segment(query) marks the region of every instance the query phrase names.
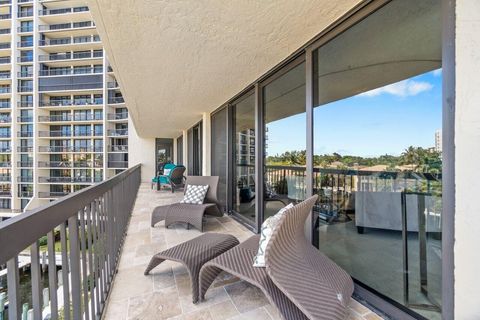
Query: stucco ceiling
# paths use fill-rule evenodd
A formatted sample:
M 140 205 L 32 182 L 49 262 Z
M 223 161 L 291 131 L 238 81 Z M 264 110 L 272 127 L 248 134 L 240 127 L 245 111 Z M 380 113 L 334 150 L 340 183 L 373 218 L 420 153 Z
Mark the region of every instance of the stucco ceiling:
M 174 137 L 200 119 L 202 112 L 211 112 L 284 59 L 357 4 L 361 0 L 300 0 L 258 0 L 240 1 L 206 0 L 163 1 L 159 0 L 87 0 L 94 19 L 121 88 L 137 132 L 141 137 Z

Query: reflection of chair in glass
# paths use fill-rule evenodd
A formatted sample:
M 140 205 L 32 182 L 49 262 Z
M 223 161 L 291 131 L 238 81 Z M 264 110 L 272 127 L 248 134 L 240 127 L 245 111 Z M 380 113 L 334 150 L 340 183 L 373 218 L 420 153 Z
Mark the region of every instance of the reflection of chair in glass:
M 290 175 L 285 177 L 287 183 L 288 199 L 297 202 L 304 200 L 306 196 L 306 188 L 304 183 L 303 182 L 304 177 L 302 176 L 301 176 Z

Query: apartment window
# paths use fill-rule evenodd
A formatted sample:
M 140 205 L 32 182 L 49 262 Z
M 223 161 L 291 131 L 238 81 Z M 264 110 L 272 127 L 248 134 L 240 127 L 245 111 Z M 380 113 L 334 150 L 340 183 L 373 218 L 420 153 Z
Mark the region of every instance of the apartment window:
M 91 67 L 88 65 L 84 66 L 74 66 L 74 74 L 86 74 L 91 73 Z
M 94 73 L 102 73 L 103 71 L 103 65 L 94 65 Z
M 32 32 L 33 30 L 33 21 L 22 21 L 20 24 L 20 31 L 23 32 Z
M 103 134 L 103 125 L 99 125 L 98 124 L 94 125 L 94 135 L 97 136 L 102 136 Z
M 95 109 L 97 110 L 94 110 L 94 120 L 103 120 L 103 110 L 99 109 Z
M 93 140 L 94 142 L 94 152 L 103 152 L 103 140 L 99 139 L 95 139 Z
M 77 136 L 90 136 L 91 134 L 91 126 L 89 125 L 75 125 L 74 128 L 74 135 Z
M 91 100 L 91 96 L 89 95 L 75 95 L 74 98 L 74 104 L 77 105 L 84 105 L 89 104 Z

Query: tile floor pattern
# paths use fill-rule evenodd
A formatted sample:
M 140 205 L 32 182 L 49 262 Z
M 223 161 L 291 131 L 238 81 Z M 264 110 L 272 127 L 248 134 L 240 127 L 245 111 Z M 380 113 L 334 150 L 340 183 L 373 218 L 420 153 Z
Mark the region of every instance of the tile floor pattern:
M 226 319 L 237 320 L 250 320 L 255 319 L 264 320 L 280 319 L 279 314 L 259 289 L 227 274 L 219 276 L 207 293 L 206 301 L 195 305 L 191 302 L 190 281 L 186 270 L 181 264 L 169 261 L 163 263 L 154 269 L 149 276 L 144 276 L 143 272 L 153 254 L 200 235 L 199 231 L 194 229 L 186 230 L 183 225 L 173 226 L 166 230 L 161 222 L 154 228 L 150 227 L 150 214 L 155 206 L 171 203 L 179 200 L 182 196 L 182 192 L 157 191 L 151 190 L 149 184 L 142 184 L 137 197 L 115 280 L 108 301 L 104 319 L 111 320 L 149 319 L 220 320 Z M 242 241 L 251 236 L 251 232 L 228 216 L 220 218 L 208 218 L 204 232 L 217 232 L 230 233 Z M 350 305 L 350 320 L 368 320 L 383 319 L 353 299 Z

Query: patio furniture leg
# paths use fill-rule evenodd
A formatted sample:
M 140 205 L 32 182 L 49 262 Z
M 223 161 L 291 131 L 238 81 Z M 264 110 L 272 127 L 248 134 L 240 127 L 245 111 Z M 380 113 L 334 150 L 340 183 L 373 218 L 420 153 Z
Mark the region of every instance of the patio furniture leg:
M 222 271 L 222 269 L 212 266 L 205 266 L 201 271 L 199 282 L 199 295 L 200 301 L 206 300 L 205 299 L 205 295 L 208 289 L 216 278 Z
M 150 261 L 145 271 L 144 270 L 144 275 L 148 275 L 150 271 L 160 264 L 164 261 L 165 261 L 165 259 L 157 257 L 158 256 L 153 256 Z

